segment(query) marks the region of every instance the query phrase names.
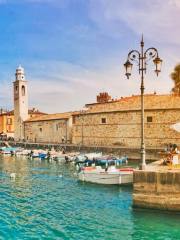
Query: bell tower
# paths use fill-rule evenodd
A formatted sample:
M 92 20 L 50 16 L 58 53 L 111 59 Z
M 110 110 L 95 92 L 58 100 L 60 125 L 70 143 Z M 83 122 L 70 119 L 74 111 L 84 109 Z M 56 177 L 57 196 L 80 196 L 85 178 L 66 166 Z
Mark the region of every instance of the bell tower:
M 14 139 L 15 141 L 22 140 L 24 136 L 24 130 L 23 121 L 27 120 L 28 118 L 28 100 L 27 85 L 27 81 L 25 80 L 25 76 L 24 69 L 19 64 L 19 68 L 16 69 L 15 80 L 15 82 L 13 82 L 14 86 Z

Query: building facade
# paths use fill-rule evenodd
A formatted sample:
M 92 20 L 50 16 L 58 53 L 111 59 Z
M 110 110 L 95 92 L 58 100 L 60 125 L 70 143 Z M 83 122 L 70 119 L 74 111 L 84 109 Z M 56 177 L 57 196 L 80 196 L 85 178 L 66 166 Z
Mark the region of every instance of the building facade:
M 89 109 L 81 114 L 73 114 L 73 127 L 72 140 L 74 144 L 78 144 L 83 141 L 85 145 L 91 145 L 110 146 L 114 145 L 121 146 L 126 146 L 139 147 L 141 144 L 141 96 L 131 96 L 133 97 L 122 98 L 118 100 L 99 104 L 101 103 L 88 104 Z M 145 124 L 144 128 L 145 132 L 145 145 L 148 147 L 162 147 L 169 143 L 175 143 L 180 145 L 180 133 L 170 128 L 171 125 L 180 122 L 180 97 L 169 95 L 159 95 L 153 94 L 144 96 L 144 102 L 145 106 L 144 110 L 145 114 Z
M 24 127 L 25 139 L 26 141 L 35 142 L 57 143 L 61 143 L 62 141 L 62 137 L 64 137 L 64 142 L 68 143 L 72 143 L 72 113 L 74 112 L 68 112 L 68 113 L 48 114 L 50 115 L 39 116 L 33 117 L 24 122 Z
M 0 115 L 0 133 L 1 133 L 5 134 L 6 138 L 10 137 L 14 138 L 14 110 L 9 111 L 5 111 L 2 109 L 1 108 Z M 28 110 L 28 118 L 35 117 L 33 116 L 37 116 L 48 115 L 45 113 L 40 111 L 33 108 Z M 23 138 L 24 137 L 23 132 L 24 132 L 23 130 L 21 138 L 22 137 Z M 22 127 L 24 130 L 23 124 L 22 122 Z M 20 137 L 20 131 L 19 133 L 19 139 Z
M 51 114 L 46 116 L 31 118 L 25 122 L 25 136 L 32 141 L 36 140 L 42 142 L 48 142 L 52 143 L 61 142 L 61 137 L 64 136 L 68 142 L 78 145 L 110 146 L 137 147 L 141 147 L 141 95 L 114 100 L 100 101 L 96 103 L 85 105 L 89 108 L 85 111 L 83 111 L 55 114 Z M 170 126 L 180 121 L 180 97 L 171 95 L 160 95 L 153 94 L 144 96 L 144 121 L 145 143 L 146 147 L 165 147 L 166 144 L 171 143 L 175 143 L 180 146 L 180 133 L 170 128 Z

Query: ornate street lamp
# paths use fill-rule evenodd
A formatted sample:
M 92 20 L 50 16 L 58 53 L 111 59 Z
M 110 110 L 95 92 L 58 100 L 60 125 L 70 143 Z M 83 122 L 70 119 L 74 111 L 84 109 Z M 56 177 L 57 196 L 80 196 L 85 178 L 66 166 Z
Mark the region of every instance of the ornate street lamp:
M 155 72 L 157 75 L 161 72 L 161 68 L 162 60 L 159 58 L 157 49 L 152 47 L 153 48 L 149 48 L 144 52 L 143 48 L 144 46 L 143 36 L 142 34 L 142 39 L 140 43 L 141 45 L 141 53 L 140 53 L 136 50 L 134 50 L 130 51 L 127 58 L 127 62 L 123 65 L 125 66 L 127 79 L 130 77 L 133 64 L 129 60 L 134 61 L 138 63 L 139 71 L 139 75 L 141 72 L 141 88 L 140 86 L 141 92 L 141 163 L 139 167 L 141 170 L 145 170 L 146 169 L 145 156 L 145 152 L 144 133 L 144 88 L 145 90 L 144 83 L 144 73 L 146 73 L 146 68 L 147 62 L 151 59 L 156 58 L 152 61 L 154 62 Z M 147 53 L 149 53 L 149 57 L 147 60 Z M 136 59 L 137 57 L 138 61 Z

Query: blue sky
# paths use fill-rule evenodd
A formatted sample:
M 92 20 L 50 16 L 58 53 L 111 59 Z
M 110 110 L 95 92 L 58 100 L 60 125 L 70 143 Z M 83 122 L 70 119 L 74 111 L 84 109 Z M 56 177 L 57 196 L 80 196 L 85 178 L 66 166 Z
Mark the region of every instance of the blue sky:
M 156 90 L 157 94 L 169 94 L 173 84 L 169 76 L 175 66 L 180 60 L 180 0 L 174 0 L 0 0 L 0 20 L 1 24 L 0 39 L 0 107 L 11 110 L 13 109 L 13 82 L 15 78 L 15 71 L 19 64 L 25 69 L 26 79 L 28 83 L 28 99 L 29 109 L 34 107 L 41 111 L 51 113 L 80 110 L 87 103 L 96 102 L 96 96 L 101 92 L 108 92 L 113 99 L 140 94 L 140 76 L 138 72 L 138 67 L 134 63 L 132 75 L 129 80 L 126 79 L 124 67 L 129 52 L 134 49 L 140 51 L 140 44 L 142 33 L 144 36 L 145 50 L 150 47 L 156 47 L 163 62 L 162 71 L 158 78 L 154 72 L 153 61 L 149 61 L 145 78 L 145 93 L 150 94 Z

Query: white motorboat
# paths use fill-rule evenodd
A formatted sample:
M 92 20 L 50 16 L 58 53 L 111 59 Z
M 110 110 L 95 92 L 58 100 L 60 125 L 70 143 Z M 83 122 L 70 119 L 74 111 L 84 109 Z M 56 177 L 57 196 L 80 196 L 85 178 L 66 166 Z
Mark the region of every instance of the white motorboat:
M 19 156 L 20 155 L 29 155 L 31 152 L 31 150 L 25 149 L 24 150 L 17 152 L 15 152 L 15 155 Z
M 94 166 L 90 167 L 83 167 L 81 171 L 78 174 L 79 179 L 83 181 L 87 181 L 96 183 L 105 184 L 132 184 L 133 182 L 133 170 L 135 170 L 130 168 L 116 169 L 115 166 L 113 166 L 108 167 L 108 169 L 102 169 L 101 166 L 92 167 Z
M 13 147 L 15 148 L 11 147 L 9 148 L 5 148 L 2 150 L 2 154 L 11 154 L 11 155 L 16 151 L 21 150 L 21 147 Z
M 98 153 L 95 153 L 83 154 L 75 156 L 74 162 L 77 163 L 82 163 L 87 160 L 92 160 L 98 158 L 100 158 L 102 156 L 102 152 Z
M 30 155 L 31 158 L 38 158 L 39 157 L 39 153 L 48 153 L 40 149 L 35 149 L 31 151 L 29 155 Z

